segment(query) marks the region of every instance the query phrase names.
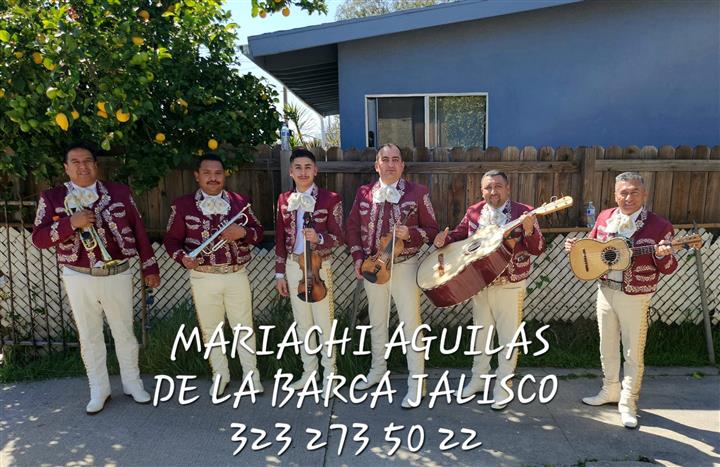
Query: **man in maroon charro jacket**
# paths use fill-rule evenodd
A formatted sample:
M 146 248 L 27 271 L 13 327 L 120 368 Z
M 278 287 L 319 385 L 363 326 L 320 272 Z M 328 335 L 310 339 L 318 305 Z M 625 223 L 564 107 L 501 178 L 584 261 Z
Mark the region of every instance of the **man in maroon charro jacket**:
M 381 178 L 377 182 L 361 186 L 358 191 L 346 227 L 346 240 L 353 258 L 357 278 L 362 280 L 361 265 L 364 259 L 376 253 L 381 236 L 392 232 L 392 227 L 398 224 L 411 209 L 415 209 L 414 213 L 408 217 L 404 225 L 397 225 L 396 236 L 405 241 L 405 248 L 395 260 L 390 281 L 384 284 L 376 284 L 364 279 L 364 286 L 368 299 L 371 334 L 372 365 L 366 383 L 357 385 L 358 389 L 367 389 L 379 383 L 388 367 L 384 358 L 385 345 L 388 341 L 388 319 L 391 295 L 396 305 L 400 321 L 404 323 L 405 336 L 409 338 L 421 324 L 420 307 L 420 291 L 416 282 L 418 263 L 416 256 L 421 246 L 433 239 L 439 230 L 430 200 L 428 189 L 424 186 L 410 182 L 402 178 L 404 166 L 399 148 L 393 144 L 386 144 L 378 150 L 375 167 Z M 401 404 L 403 408 L 418 407 L 423 391 L 414 375 L 423 375 L 424 365 L 422 353 L 408 349 L 407 356 L 409 374 L 408 391 Z
M 441 247 L 453 242 L 467 238 L 479 228 L 492 224 L 501 226 L 515 219 L 523 218 L 521 225 L 511 232 L 511 238 L 517 239 L 510 263 L 505 271 L 488 287 L 481 291 L 473 297 L 473 324 L 483 328 L 477 333 L 474 350 L 483 350 L 491 325 L 497 330 L 499 347 L 510 343 L 522 320 L 522 310 L 525 293 L 525 279 L 529 276 L 531 267 L 531 256 L 537 256 L 545 250 L 545 243 L 535 216 L 524 214 L 534 209 L 530 206 L 510 200 L 510 186 L 506 175 L 500 171 L 494 170 L 484 174 L 481 181 L 482 185 L 483 200 L 469 207 L 460 224 L 450 233 L 448 227 L 434 239 L 435 246 Z M 508 360 L 505 351 L 498 353 L 498 365 L 493 396 L 494 402 L 491 407 L 496 410 L 502 410 L 511 400 L 510 395 L 500 384 L 503 379 L 514 373 L 517 360 L 516 348 Z M 462 397 L 468 397 L 476 393 L 485 391 L 485 381 L 481 376 L 489 373 L 491 356 L 484 352 L 474 357 L 471 380 L 462 390 Z
M 132 275 L 129 269 L 129 258 L 139 255 L 145 284 L 151 287 L 160 286 L 159 269 L 149 240 L 128 186 L 97 180 L 96 156 L 91 146 L 83 143 L 70 145 L 65 154 L 64 166 L 70 181 L 42 193 L 39 201 L 32 237 L 33 244 L 40 249 L 55 247 L 58 262 L 63 268 L 62 276 L 78 331 L 82 356 L 87 372 L 91 395 L 86 411 L 91 415 L 100 412 L 111 393 L 106 363 L 106 349 L 103 336 L 103 315 L 104 311 L 114 339 L 124 392 L 139 403 L 148 403 L 151 396 L 144 390 L 138 367 L 138 346 L 133 330 Z
M 637 405 L 644 369 L 644 348 L 647 331 L 648 311 L 651 299 L 661 275 L 673 273 L 678 265 L 671 246 L 665 244 L 671 242 L 674 231 L 672 223 L 643 207 L 647 194 L 642 177 L 638 173 L 626 172 L 616 176 L 615 199 L 618 207 L 602 211 L 588 237 L 603 241 L 616 237 L 626 238 L 635 246 L 655 246 L 654 254 L 634 256 L 630 267 L 624 271 L 612 271 L 600 279 L 597 301 L 597 316 L 600 335 L 601 362 L 604 376 L 602 389 L 596 396 L 583 398 L 583 403 L 594 406 L 617 402 L 623 425 L 631 430 L 637 427 Z M 621 341 L 624 355 L 624 376 L 621 383 L 619 379 L 620 367 L 620 345 Z M 569 251 L 577 239 L 571 238 L 565 241 L 565 250 Z
M 246 267 L 251 258 L 249 246 L 259 244 L 263 237 L 263 229 L 244 196 L 224 190 L 225 176 L 223 161 L 216 155 L 208 154 L 198 159 L 195 175 L 199 188 L 196 192 L 180 197 L 173 202 L 164 243 L 165 248 L 171 257 L 190 271 L 190 280 L 197 317 L 206 344 L 218 326 L 224 324 L 226 315 L 232 328 L 239 325 L 253 328 L 252 295 Z M 230 379 L 228 360 L 219 348 L 212 348 L 209 358 L 215 384 L 211 385 L 210 393 L 219 395 L 223 393 Z M 253 353 L 242 347 L 237 351 L 245 377 L 251 376 L 255 390 L 262 391 L 255 353 L 255 338 L 254 334 L 246 341 Z M 218 238 L 201 253 L 192 258 L 189 254 L 208 239 L 223 224 L 244 210 L 244 215 L 224 229 Z M 218 247 L 220 241 L 226 242 Z
M 321 338 L 323 346 L 321 361 L 324 369 L 323 378 L 327 382 L 328 376 L 335 373 L 335 357 L 334 352 L 329 355 L 325 343 L 330 338 L 334 311 L 331 261 L 332 249 L 344 244 L 342 236 L 343 212 L 342 199 L 335 193 L 319 187 L 313 182 L 318 172 L 314 154 L 304 148 L 297 148 L 291 153 L 289 173 L 295 184 L 295 189 L 279 195 L 277 205 L 276 234 L 276 272 L 277 290 L 283 296 L 289 296 L 299 335 L 304 340 L 310 327 L 319 326 L 322 332 Z M 298 288 L 303 275 L 303 265 L 298 257 L 304 253 L 306 240 L 312 244 L 313 251 L 318 253 L 322 259 L 320 275 L 327 288 L 327 297 L 317 302 L 309 303 L 298 297 Z M 302 389 L 311 377 L 315 377 L 318 367 L 317 357 L 306 352 L 304 345 L 301 355 L 303 363 L 302 377 L 291 386 L 295 389 Z M 304 229 L 304 218 L 306 213 L 311 214 L 312 225 Z M 310 337 L 312 349 L 317 347 L 313 333 Z

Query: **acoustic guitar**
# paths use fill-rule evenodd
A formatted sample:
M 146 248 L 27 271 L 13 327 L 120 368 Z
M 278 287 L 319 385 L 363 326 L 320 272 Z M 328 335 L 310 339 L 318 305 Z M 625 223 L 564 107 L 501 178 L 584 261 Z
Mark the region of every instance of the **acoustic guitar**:
M 501 226 L 492 225 L 481 227 L 466 239 L 452 243 L 432 252 L 420 263 L 417 274 L 417 284 L 433 304 L 439 307 L 449 307 L 466 301 L 491 284 L 505 271 L 511 260 L 516 240 L 507 238 L 510 233 L 521 224 L 520 218 Z M 536 208 L 528 213 L 540 216 L 545 215 L 571 207 L 573 203 L 572 197 L 566 196 Z
M 594 280 L 611 271 L 622 271 L 630 267 L 633 257 L 646 254 L 655 254 L 655 245 L 633 247 L 627 238 L 618 237 L 605 241 L 601 241 L 593 239 L 581 239 L 574 244 L 569 253 L 569 258 L 572 271 L 577 278 L 587 281 Z M 674 251 L 684 247 L 699 249 L 703 243 L 700 235 L 694 234 L 674 239 L 670 245 Z

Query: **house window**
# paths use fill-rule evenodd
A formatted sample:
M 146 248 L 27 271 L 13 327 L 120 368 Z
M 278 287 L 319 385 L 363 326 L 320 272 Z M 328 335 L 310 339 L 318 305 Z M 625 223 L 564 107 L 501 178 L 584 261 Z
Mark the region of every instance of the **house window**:
M 366 105 L 367 143 L 368 147 L 378 147 L 386 143 L 392 142 L 402 147 L 478 147 L 485 149 L 487 145 L 487 93 L 470 94 L 384 95 L 366 96 Z

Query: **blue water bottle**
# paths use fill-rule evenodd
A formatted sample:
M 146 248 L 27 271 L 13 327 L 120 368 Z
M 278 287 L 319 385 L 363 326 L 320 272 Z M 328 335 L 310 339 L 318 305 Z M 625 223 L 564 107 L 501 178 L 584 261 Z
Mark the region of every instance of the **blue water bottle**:
M 590 201 L 587 206 L 586 211 L 586 226 L 589 228 L 593 228 L 595 223 L 596 210 L 592 202 L 593 201 Z

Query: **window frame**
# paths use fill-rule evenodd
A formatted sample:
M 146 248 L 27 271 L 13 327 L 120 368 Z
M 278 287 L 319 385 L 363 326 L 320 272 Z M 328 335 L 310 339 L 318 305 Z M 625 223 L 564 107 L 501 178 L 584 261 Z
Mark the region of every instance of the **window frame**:
M 428 144 L 430 137 L 430 126 L 429 122 L 430 114 L 430 97 L 454 97 L 477 96 L 484 96 L 486 113 L 485 120 L 485 124 L 484 145 L 486 150 L 489 146 L 489 115 L 490 111 L 489 92 L 467 92 L 463 93 L 406 93 L 364 94 L 364 124 L 365 130 L 364 134 L 365 146 L 370 148 L 368 133 L 369 129 L 368 112 L 368 100 L 372 99 L 402 97 L 424 97 L 424 135 L 427 148 L 436 147 L 438 146 L 429 146 Z M 374 118 L 377 126 L 377 112 L 378 106 L 376 101 Z M 377 134 L 375 135 L 377 144 L 373 147 L 378 147 Z

